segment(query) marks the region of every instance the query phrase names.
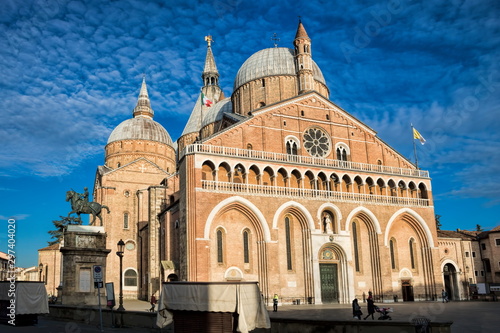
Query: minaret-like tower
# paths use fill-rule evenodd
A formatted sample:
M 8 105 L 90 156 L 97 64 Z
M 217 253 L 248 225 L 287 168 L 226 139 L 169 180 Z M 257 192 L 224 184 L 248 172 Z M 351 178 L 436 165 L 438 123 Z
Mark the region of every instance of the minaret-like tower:
M 154 115 L 154 111 L 152 110 L 146 84 L 145 77 L 143 77 L 143 79 L 138 99 L 137 104 L 133 111 L 133 117 L 143 116 L 152 119 Z
M 202 74 L 203 86 L 201 87 L 201 91 L 182 134 L 178 140 L 178 152 L 180 152 L 188 145 L 193 143 L 200 134 L 201 126 L 205 115 L 209 107 L 213 107 L 213 105 L 224 98 L 224 94 L 219 86 L 219 75 L 213 54 L 211 48 L 211 44 L 213 40 L 211 36 L 206 36 L 205 39 L 207 43 L 207 51 L 204 68 Z M 204 101 L 210 101 L 205 104 Z
M 300 19 L 294 42 L 295 50 L 295 54 L 297 70 L 298 80 L 298 86 L 299 94 L 309 91 L 314 90 L 314 81 L 312 60 L 311 47 L 311 40 L 308 35 Z

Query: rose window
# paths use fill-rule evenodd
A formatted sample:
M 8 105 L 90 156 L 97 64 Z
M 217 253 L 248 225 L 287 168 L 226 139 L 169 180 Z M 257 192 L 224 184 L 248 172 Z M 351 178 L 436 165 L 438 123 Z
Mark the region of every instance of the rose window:
M 323 157 L 327 156 L 330 150 L 330 140 L 327 133 L 321 129 L 312 127 L 305 131 L 304 136 L 304 147 L 311 156 L 316 157 Z

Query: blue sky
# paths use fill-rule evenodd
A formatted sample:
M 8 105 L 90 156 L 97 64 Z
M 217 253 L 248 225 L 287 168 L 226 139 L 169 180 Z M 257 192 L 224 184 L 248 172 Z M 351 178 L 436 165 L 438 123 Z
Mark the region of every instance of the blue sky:
M 313 57 L 322 70 L 329 88 L 331 100 L 376 130 L 381 138 L 413 161 L 411 122 L 428 141 L 417 147 L 420 167 L 431 172 L 436 213 L 442 216 L 443 229 L 474 229 L 477 223 L 489 230 L 500 223 L 500 188 L 497 184 L 500 172 L 500 2 L 494 0 L 404 1 L 253 1 L 231 0 L 195 1 L 3 0 L 0 15 L 0 98 L 2 102 L 0 134 L 0 251 L 7 251 L 7 218 L 16 218 L 16 249 L 19 266 L 37 265 L 37 249 L 46 247 L 53 221 L 71 210 L 64 193 L 71 188 L 81 192 L 84 186 L 92 188 L 96 167 L 103 164 L 105 144 L 110 133 L 121 121 L 130 118 L 137 99 L 143 73 L 146 77 L 156 122 L 162 123 L 175 141 L 180 136 L 199 91 L 206 50 L 205 35 L 213 35 L 213 51 L 220 74 L 220 83 L 227 97 L 231 94 L 236 73 L 245 60 L 256 51 L 273 46 L 272 35 L 278 33 L 280 46 L 291 47 L 300 15 L 311 40 Z

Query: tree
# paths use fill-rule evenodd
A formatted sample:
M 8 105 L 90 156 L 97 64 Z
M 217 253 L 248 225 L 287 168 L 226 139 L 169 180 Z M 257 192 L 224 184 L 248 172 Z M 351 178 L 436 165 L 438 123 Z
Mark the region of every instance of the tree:
M 435 214 L 435 218 L 436 226 L 437 230 L 441 230 L 442 225 L 440 221 L 441 215 Z
M 478 224 L 476 226 L 476 231 L 481 232 L 483 231 L 482 227 Z
M 48 231 L 48 232 L 53 240 L 49 241 L 48 242 L 49 246 L 52 245 L 60 243 L 61 240 L 63 236 L 64 231 L 68 224 L 69 225 L 80 225 L 82 224 L 82 220 L 78 217 L 66 217 L 60 216 L 61 220 L 56 220 L 52 221 L 56 228 L 57 229 Z

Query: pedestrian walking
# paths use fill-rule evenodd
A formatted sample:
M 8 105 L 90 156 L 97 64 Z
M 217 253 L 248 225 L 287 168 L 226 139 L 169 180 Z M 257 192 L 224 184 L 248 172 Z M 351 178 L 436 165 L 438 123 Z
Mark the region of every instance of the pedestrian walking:
M 363 319 L 365 320 L 371 315 L 373 321 L 374 319 L 375 307 L 373 299 L 372 294 L 373 293 L 369 292 L 369 295 L 367 299 L 367 309 L 368 313 L 366 317 Z
M 361 308 L 358 303 L 358 299 L 354 299 L 352 303 L 353 314 L 353 318 L 358 318 L 356 319 L 361 320 L 362 313 Z
M 155 295 L 154 294 L 151 296 L 150 303 L 151 305 L 150 312 L 154 312 L 155 310 L 155 306 L 157 302 Z
M 442 302 L 445 303 L 449 302 L 448 295 L 447 290 L 446 292 L 443 288 L 442 290 Z
M 274 294 L 273 301 L 273 312 L 277 312 L 278 310 L 278 294 Z

